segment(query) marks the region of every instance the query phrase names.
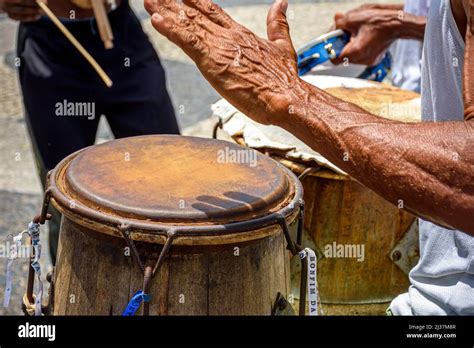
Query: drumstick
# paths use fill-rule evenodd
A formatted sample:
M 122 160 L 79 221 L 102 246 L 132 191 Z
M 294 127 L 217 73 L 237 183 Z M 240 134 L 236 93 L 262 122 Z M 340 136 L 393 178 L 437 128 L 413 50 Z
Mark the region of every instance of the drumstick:
M 109 49 L 113 48 L 113 34 L 107 14 L 103 0 L 91 0 L 92 6 L 101 38 L 104 43 L 105 49 Z
M 112 87 L 113 83 L 112 81 L 101 67 L 97 62 L 77 40 L 73 35 L 61 22 L 45 3 L 40 0 L 36 0 L 36 3 L 66 37 L 71 43 L 83 56 L 90 64 L 109 88 Z

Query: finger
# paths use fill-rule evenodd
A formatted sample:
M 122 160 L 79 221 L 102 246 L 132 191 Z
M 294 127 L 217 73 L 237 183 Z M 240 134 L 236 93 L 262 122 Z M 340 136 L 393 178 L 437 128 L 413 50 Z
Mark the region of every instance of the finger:
M 183 3 L 190 7 L 191 7 L 199 11 L 206 17 L 214 23 L 219 25 L 225 28 L 229 28 L 235 23 L 233 20 L 221 7 L 210 0 L 183 0 Z
M 19 5 L 27 7 L 34 7 L 38 8 L 38 5 L 36 4 L 36 0 L 4 0 L 4 3 L 8 5 L 8 4 L 15 5 Z
M 338 57 L 332 60 L 331 59 L 332 63 L 337 65 L 342 63 L 345 62 L 352 62 L 356 63 L 360 61 L 361 60 L 364 53 L 361 47 L 357 38 L 353 38 L 343 49 Z
M 338 11 L 335 15 L 334 20 L 336 28 L 343 26 L 344 22 L 345 16 L 343 13 L 339 12 Z
M 333 31 L 337 29 L 338 29 L 337 24 L 337 22 L 341 20 L 344 15 L 343 13 L 338 12 L 335 14 L 334 21 L 334 22 L 329 29 L 329 31 Z
M 360 24 L 356 20 L 353 13 L 349 12 L 345 14 L 341 13 L 336 13 L 334 20 L 335 28 L 336 29 L 341 29 L 350 33 L 353 35 L 357 34 L 358 28 L 359 30 Z
M 188 28 L 181 26 L 171 17 L 164 17 L 158 13 L 152 14 L 152 24 L 155 29 L 169 40 L 182 48 L 185 53 L 195 60 L 202 56 L 204 46 L 196 34 L 192 30 L 188 30 Z
M 16 15 L 8 14 L 8 17 L 14 20 L 24 22 L 33 22 L 39 20 L 41 17 L 41 15 L 32 16 L 28 16 Z
M 347 16 L 344 14 L 339 12 L 335 14 L 334 21 L 334 28 L 336 29 L 340 29 L 349 30 L 349 27 L 347 21 Z
M 147 12 L 151 15 L 152 15 L 157 12 L 157 7 L 158 5 L 156 0 L 145 0 L 144 2 L 144 6 Z
M 183 8 L 182 4 L 178 4 L 176 0 L 145 0 L 145 7 L 148 12 L 152 15 L 155 13 L 159 12 L 161 10 L 166 9 L 178 14 L 180 10 L 184 9 Z
M 294 49 L 291 38 L 289 26 L 287 20 L 286 13 L 288 6 L 287 0 L 277 0 L 271 7 L 268 14 L 267 19 L 267 31 L 268 39 L 279 46 L 286 50 L 293 51 L 294 53 Z
M 16 5 L 8 4 L 4 6 L 5 10 L 5 11 L 9 13 L 15 15 L 32 16 L 36 16 L 41 13 L 38 7 L 28 7 Z

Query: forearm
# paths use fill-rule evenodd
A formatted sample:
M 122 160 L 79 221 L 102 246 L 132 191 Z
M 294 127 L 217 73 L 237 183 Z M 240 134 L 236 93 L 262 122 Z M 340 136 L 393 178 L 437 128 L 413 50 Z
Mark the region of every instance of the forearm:
M 280 126 L 291 132 L 360 182 L 391 202 L 437 223 L 462 230 L 474 235 L 474 157 L 474 122 L 429 123 L 409 124 L 386 120 L 373 115 L 352 104 L 337 99 L 302 81 L 293 89 L 294 107 L 290 105 L 291 112 L 285 117 L 280 117 Z
M 369 6 L 369 8 L 379 9 L 386 11 L 386 16 L 385 20 L 389 23 L 389 28 L 393 30 L 397 38 L 406 39 L 414 39 L 423 40 L 426 24 L 426 17 L 422 16 L 418 16 L 405 12 L 403 4 L 374 4 Z
M 380 26 L 385 30 L 392 34 L 394 39 L 412 39 L 423 40 L 425 31 L 427 18 L 423 16 L 418 16 L 402 11 L 404 10 L 384 9 L 373 13 L 376 14 L 369 19 L 369 24 L 373 23 Z
M 402 39 L 412 39 L 423 40 L 427 21 L 427 17 L 422 16 L 418 16 L 404 12 L 399 12 L 398 15 L 402 19 L 399 19 L 399 23 L 397 31 L 398 33 L 398 37 Z

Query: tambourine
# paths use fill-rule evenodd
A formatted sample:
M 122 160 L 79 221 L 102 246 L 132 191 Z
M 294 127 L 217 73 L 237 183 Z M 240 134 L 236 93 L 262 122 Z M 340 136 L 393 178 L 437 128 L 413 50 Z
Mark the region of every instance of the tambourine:
M 338 57 L 341 53 L 343 49 L 350 39 L 350 34 L 341 30 L 336 30 L 320 36 L 310 41 L 304 45 L 297 51 L 299 75 L 302 76 L 310 72 L 317 66 L 326 63 L 331 60 Z M 385 79 L 391 68 L 392 62 L 391 54 L 387 52 L 387 53 L 379 64 L 372 67 L 366 67 L 364 71 L 353 77 L 381 82 Z

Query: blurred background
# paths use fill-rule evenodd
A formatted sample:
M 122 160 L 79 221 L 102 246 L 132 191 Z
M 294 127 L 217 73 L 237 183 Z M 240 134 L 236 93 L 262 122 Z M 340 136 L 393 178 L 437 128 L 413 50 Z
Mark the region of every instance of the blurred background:
M 17 23 L 0 14 L 0 298 L 3 305 L 6 267 L 5 248 L 5 239 L 7 235 L 17 233 L 25 229 L 28 223 L 40 210 L 42 199 L 42 191 L 35 167 L 23 115 L 23 107 L 14 64 Z M 142 0 L 130 0 L 130 1 L 161 58 L 167 73 L 168 87 L 183 134 L 188 135 L 211 136 L 211 126 L 214 122 L 210 106 L 221 98 L 203 78 L 191 60 L 152 28 Z M 344 12 L 368 1 L 340 0 L 325 1 L 315 0 L 290 0 L 288 14 L 293 40 L 297 48 L 310 39 L 330 30 L 335 12 Z M 216 2 L 226 9 L 233 18 L 261 36 L 266 37 L 266 15 L 272 0 L 221 0 Z M 9 308 L 0 307 L 0 315 L 21 314 L 21 298 L 26 288 L 27 266 L 27 259 L 18 259 L 14 267 L 14 285 L 11 302 Z M 44 277 L 51 268 L 47 239 L 47 227 L 45 226 L 42 233 L 43 255 L 42 260 Z M 102 119 L 97 138 L 98 143 L 112 138 L 106 122 Z M 402 3 L 402 0 L 371 0 L 370 3 Z

